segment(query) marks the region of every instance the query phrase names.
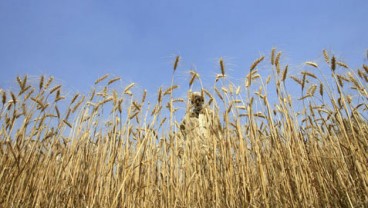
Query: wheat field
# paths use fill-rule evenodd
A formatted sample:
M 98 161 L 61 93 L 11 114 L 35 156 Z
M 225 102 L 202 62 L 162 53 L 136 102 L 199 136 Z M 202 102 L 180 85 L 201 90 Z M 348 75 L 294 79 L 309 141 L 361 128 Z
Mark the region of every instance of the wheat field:
M 192 110 L 189 89 L 188 96 L 178 97 L 176 92 L 181 86 L 176 85 L 175 76 L 181 68 L 179 55 L 168 72 L 173 74 L 171 86 L 165 89 L 161 88 L 153 94 L 137 89 L 135 83 L 127 83 L 121 90 L 115 85 L 122 82 L 120 78 L 106 75 L 97 79 L 90 93 L 74 95 L 64 92 L 64 88 L 51 77 L 42 76 L 32 80 L 25 75 L 16 78 L 14 89 L 0 89 L 0 207 L 368 207 L 368 90 L 368 66 L 363 64 L 359 69 L 353 69 L 324 49 L 320 61 L 306 61 L 298 72 L 283 62 L 282 52 L 272 49 L 270 55 L 260 57 L 250 64 L 241 83 L 236 84 L 227 76 L 226 60 L 219 59 L 217 75 L 211 87 L 203 86 L 200 75 L 192 69 L 186 84 L 201 86 L 199 93 L 204 100 L 203 109 L 197 118 L 188 116 Z

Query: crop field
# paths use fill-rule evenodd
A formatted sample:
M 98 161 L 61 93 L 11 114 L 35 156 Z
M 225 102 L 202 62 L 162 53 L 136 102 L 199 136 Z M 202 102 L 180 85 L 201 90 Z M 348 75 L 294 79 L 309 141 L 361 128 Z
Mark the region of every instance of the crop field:
M 176 57 L 167 72 L 173 74 L 170 86 L 150 92 L 137 88 L 136 83 L 124 83 L 124 87 L 116 87 L 122 80 L 118 77 L 107 75 L 97 78 L 89 93 L 71 94 L 51 76 L 29 77 L 22 75 L 14 79 L 14 86 L 10 89 L 0 89 L 0 207 L 368 207 L 368 66 L 362 63 L 359 68 L 352 68 L 330 52 L 323 50 L 320 55 L 321 61 L 307 61 L 297 69 L 287 66 L 280 51 L 273 49 L 268 55 L 259 57 L 245 70 L 241 83 L 235 83 L 228 75 L 226 60 L 219 59 L 217 74 L 211 85 L 203 85 L 200 74 L 194 70 L 189 71 L 186 86 L 177 86 L 175 77 L 180 70 L 180 56 Z M 178 91 L 189 86 L 191 90 L 178 97 Z

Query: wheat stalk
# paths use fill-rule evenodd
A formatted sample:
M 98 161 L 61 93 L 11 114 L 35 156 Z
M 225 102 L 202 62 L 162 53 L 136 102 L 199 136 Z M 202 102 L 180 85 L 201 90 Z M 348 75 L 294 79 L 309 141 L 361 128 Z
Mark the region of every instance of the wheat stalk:
M 254 70 L 258 64 L 264 60 L 264 56 L 261 56 L 261 57 L 254 61 L 250 67 L 250 71 Z

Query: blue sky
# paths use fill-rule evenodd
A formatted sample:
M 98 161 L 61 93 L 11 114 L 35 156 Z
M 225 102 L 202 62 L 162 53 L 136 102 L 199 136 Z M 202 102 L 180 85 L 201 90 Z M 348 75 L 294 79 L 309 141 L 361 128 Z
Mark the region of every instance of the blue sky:
M 269 55 L 271 48 L 275 47 L 282 51 L 285 61 L 297 65 L 309 60 L 322 60 L 322 50 L 326 48 L 351 65 L 358 67 L 363 63 L 368 44 L 368 0 L 284 1 L 238 1 L 226 0 L 196 1 L 188 0 L 184 1 L 166 0 L 144 1 L 133 0 L 129 1 L 92 1 L 67 0 L 59 1 L 36 1 L 1 0 L 0 7 L 0 88 L 8 88 L 15 85 L 15 76 L 27 74 L 34 78 L 42 74 L 51 75 L 72 91 L 87 91 L 98 77 L 107 73 L 124 78 L 120 84 L 124 86 L 132 82 L 138 83 L 140 88 L 145 88 L 152 93 L 162 86 L 170 85 L 173 59 L 178 54 L 183 57 L 177 75 L 178 82 L 187 82 L 189 78 L 188 71 L 194 65 L 205 81 L 212 82 L 213 77 L 219 70 L 217 63 L 218 57 L 224 57 L 229 75 L 235 79 L 243 79 L 251 63 L 261 55 Z

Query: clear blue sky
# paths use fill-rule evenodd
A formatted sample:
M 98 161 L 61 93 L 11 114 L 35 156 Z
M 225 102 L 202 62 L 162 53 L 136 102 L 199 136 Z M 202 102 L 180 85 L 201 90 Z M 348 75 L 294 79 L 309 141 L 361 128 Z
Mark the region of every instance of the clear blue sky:
M 106 73 L 123 77 L 122 86 L 134 82 L 153 93 L 160 85 L 170 86 L 172 65 L 175 55 L 181 55 L 183 60 L 178 71 L 178 81 L 188 79 L 186 73 L 193 64 L 204 79 L 211 80 L 218 71 L 217 60 L 220 56 L 225 58 L 230 76 L 240 78 L 244 77 L 251 63 L 261 55 L 268 55 L 273 46 L 283 51 L 286 60 L 296 64 L 309 60 L 320 60 L 323 48 L 334 52 L 349 64 L 358 66 L 363 63 L 368 44 L 368 0 L 358 0 L 258 1 L 209 0 L 205 1 L 181 0 L 183 1 L 167 0 L 141 1 L 136 0 L 124 1 L 120 0 L 92 1 L 67 0 L 59 1 L 37 1 L 1 0 L 0 8 L 0 88 L 8 88 L 14 86 L 15 76 L 27 74 L 33 78 L 42 74 L 50 75 L 73 91 L 86 91 L 98 77 Z

